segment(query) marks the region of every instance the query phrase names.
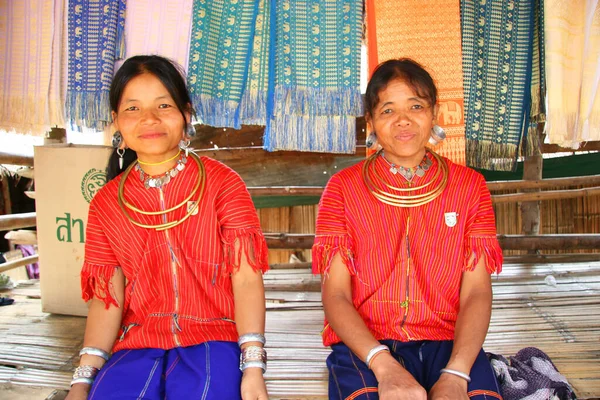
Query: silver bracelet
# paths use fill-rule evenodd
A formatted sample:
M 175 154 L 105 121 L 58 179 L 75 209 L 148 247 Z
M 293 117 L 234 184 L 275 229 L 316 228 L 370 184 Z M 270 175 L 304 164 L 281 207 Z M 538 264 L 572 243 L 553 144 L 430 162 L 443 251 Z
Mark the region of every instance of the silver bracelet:
M 81 365 L 75 369 L 71 382 L 71 386 L 77 383 L 86 383 L 91 385 L 94 381 L 95 378 L 99 371 L 99 369 L 93 366 L 89 365 Z
M 248 346 L 243 349 L 240 355 L 241 362 L 243 363 L 247 361 L 260 361 L 266 363 L 267 361 L 267 354 L 266 350 L 262 347 L 258 346 Z
M 80 356 L 81 356 L 85 354 L 97 356 L 102 358 L 106 361 L 108 361 L 110 357 L 109 353 L 101 349 L 92 347 L 85 347 L 80 350 L 79 355 Z
M 385 345 L 381 344 L 374 347 L 369 351 L 365 360 L 365 363 L 370 370 L 370 364 L 375 355 L 383 351 L 385 351 L 390 352 L 389 348 Z
M 263 375 L 266 371 L 266 363 L 259 361 L 248 361 L 241 364 L 240 369 L 242 372 L 248 368 L 261 368 L 263 372 Z
M 90 378 L 76 378 L 78 379 L 74 379 L 70 382 L 70 386 L 72 386 L 75 384 L 79 383 L 83 383 L 87 384 L 91 386 L 93 384 L 94 380 Z
M 264 335 L 259 333 L 247 333 L 242 335 L 241 335 L 238 340 L 238 344 L 240 347 L 244 344 L 250 342 L 259 342 L 264 346 L 266 342 L 266 340 Z
M 451 369 L 445 368 L 440 370 L 440 374 L 446 373 L 454 375 L 464 379 L 465 380 L 469 383 L 471 382 L 471 379 L 469 375 L 459 371 Z

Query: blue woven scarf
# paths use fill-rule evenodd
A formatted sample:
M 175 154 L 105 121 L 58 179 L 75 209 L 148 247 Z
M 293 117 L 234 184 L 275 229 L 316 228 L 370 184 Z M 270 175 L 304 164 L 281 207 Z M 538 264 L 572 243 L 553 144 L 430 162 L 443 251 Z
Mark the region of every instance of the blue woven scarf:
M 256 17 L 251 57 L 249 61 L 248 74 L 244 91 L 240 105 L 240 118 L 242 124 L 253 125 L 266 125 L 267 105 L 269 82 L 269 67 L 271 48 L 271 0 L 260 0 L 258 12 Z
M 514 170 L 523 133 L 528 128 L 531 99 L 532 59 L 534 19 L 534 0 L 503 0 L 480 2 L 461 0 L 462 37 L 467 149 L 467 165 L 475 167 L 494 170 Z
M 241 128 L 240 103 L 246 84 L 259 1 L 252 0 L 218 0 L 212 1 L 194 0 L 188 69 L 188 86 L 197 114 L 204 124 L 213 126 Z
M 66 102 L 66 119 L 73 129 L 79 130 L 83 127 L 93 128 L 101 130 L 111 119 L 108 94 L 113 75 L 115 59 L 124 57 L 124 36 L 125 0 L 99 0 L 95 1 L 83 0 L 68 0 L 68 72 Z
M 268 116 L 264 139 L 264 145 L 267 150 L 290 150 L 347 153 L 354 153 L 356 140 L 355 116 L 362 115 L 362 102 L 359 85 L 360 59 L 360 47 L 362 28 L 362 1 L 325 1 L 297 1 L 284 0 L 276 2 L 276 8 L 272 9 L 271 44 L 276 37 L 274 47 L 274 68 L 270 68 Z

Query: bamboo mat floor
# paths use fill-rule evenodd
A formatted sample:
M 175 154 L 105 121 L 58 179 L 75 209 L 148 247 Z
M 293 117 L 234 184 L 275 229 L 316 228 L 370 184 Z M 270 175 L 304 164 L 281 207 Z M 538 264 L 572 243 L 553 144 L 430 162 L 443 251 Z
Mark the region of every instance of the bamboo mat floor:
M 486 351 L 508 356 L 527 346 L 538 347 L 549 355 L 561 373 L 566 376 L 581 399 L 600 398 L 600 262 L 565 264 L 505 264 L 503 273 L 493 278 L 494 298 L 492 319 L 485 345 Z M 72 371 L 77 362 L 77 351 L 81 348 L 85 322 L 84 318 L 49 314 L 41 312 L 38 283 L 34 282 L 0 294 L 16 298 L 14 305 L 0 308 L 0 399 L 23 400 L 44 400 L 56 389 L 67 389 Z M 267 292 L 267 347 L 269 355 L 269 367 L 266 376 L 270 396 L 274 399 L 326 399 L 327 375 L 324 362 L 329 351 L 322 346 L 319 333 L 322 328 L 323 315 L 317 281 L 304 269 L 271 270 L 265 277 Z M 54 395 L 54 399 L 62 398 L 60 391 Z

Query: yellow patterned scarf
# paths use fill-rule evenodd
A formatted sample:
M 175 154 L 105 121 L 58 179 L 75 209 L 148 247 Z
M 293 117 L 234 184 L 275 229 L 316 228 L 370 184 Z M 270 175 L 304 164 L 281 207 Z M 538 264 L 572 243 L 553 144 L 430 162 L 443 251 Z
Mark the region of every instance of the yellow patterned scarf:
M 544 4 L 545 10 L 546 70 L 547 77 L 548 103 L 546 129 L 550 142 L 565 147 L 578 148 L 581 142 L 600 140 L 600 2 L 596 0 L 579 1 L 565 0 L 546 0 Z
M 461 43 L 460 2 L 455 0 L 438 0 L 434 1 L 404 0 L 393 1 L 385 0 L 367 0 L 367 31 L 369 58 L 369 68 L 371 73 L 379 63 L 390 59 L 406 57 L 415 60 L 425 67 L 435 80 L 438 91 L 438 101 L 439 105 L 438 124 L 446 130 L 447 139 L 433 150 L 459 164 L 465 165 L 465 125 Z
M 24 0 L 20 1 L 0 1 L 0 129 L 13 130 L 19 133 L 28 133 L 42 136 L 51 125 L 62 123 L 62 109 L 59 98 L 50 98 L 51 74 L 58 71 L 52 71 L 53 35 L 63 33 L 54 22 L 55 8 L 54 1 L 48 0 L 38 1 Z

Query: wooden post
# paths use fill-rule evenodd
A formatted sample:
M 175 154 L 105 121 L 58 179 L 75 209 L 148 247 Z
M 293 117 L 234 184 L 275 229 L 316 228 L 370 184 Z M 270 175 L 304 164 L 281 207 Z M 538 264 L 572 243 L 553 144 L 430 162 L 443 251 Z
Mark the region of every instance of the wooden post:
M 540 201 L 528 201 L 521 203 L 522 227 L 522 233 L 526 235 L 538 235 L 540 232 Z M 528 180 L 532 181 L 542 179 L 542 173 L 543 159 L 541 154 L 526 156 L 524 163 L 523 180 Z M 529 250 L 527 254 L 535 254 L 537 250 Z M 530 191 L 539 191 L 539 189 L 533 189 Z
M 3 201 L 4 207 L 3 214 L 7 215 L 12 213 L 12 205 L 10 196 L 9 177 L 7 171 L 0 171 L 0 184 L 2 192 Z

